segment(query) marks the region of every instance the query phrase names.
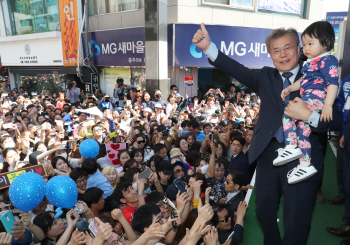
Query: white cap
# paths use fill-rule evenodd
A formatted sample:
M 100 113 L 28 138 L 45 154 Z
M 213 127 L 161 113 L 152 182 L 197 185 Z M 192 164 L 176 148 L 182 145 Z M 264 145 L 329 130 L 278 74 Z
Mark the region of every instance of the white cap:
M 162 105 L 158 103 L 156 105 L 155 103 L 155 108 L 159 108 L 162 109 Z

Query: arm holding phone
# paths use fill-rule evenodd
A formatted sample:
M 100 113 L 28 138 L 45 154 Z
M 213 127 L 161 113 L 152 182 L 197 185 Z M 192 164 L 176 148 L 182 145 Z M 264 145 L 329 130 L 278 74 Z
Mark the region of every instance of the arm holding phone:
M 45 235 L 43 231 L 37 226 L 32 223 L 31 220 L 32 216 L 28 213 L 25 213 L 21 211 L 20 214 L 21 219 L 22 217 L 22 223 L 33 235 L 33 241 L 34 243 L 38 243 L 43 240 L 45 239 Z
M 212 142 L 210 145 L 212 152 L 211 157 L 209 161 L 209 166 L 207 174 L 208 179 L 209 178 L 213 178 L 215 175 L 215 151 L 216 149 L 214 144 Z
M 27 127 L 20 116 L 16 116 L 16 119 L 21 123 L 23 130 L 24 131 L 22 132 L 27 131 Z
M 73 210 L 70 210 L 67 214 L 66 216 L 67 226 L 66 230 L 64 232 L 60 238 L 57 242 L 56 245 L 67 245 L 70 239 L 71 235 L 78 220 L 79 216 L 78 216 L 73 220 L 71 216 Z

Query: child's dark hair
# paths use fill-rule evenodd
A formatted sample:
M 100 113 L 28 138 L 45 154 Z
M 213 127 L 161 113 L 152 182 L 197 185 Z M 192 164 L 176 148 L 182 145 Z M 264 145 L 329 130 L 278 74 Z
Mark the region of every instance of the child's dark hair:
M 310 36 L 312 38 L 316 38 L 319 40 L 320 44 L 326 47 L 328 52 L 334 48 L 335 36 L 334 30 L 331 24 L 327 21 L 317 21 L 312 24 L 305 29 L 301 36 L 302 37 L 306 35 Z

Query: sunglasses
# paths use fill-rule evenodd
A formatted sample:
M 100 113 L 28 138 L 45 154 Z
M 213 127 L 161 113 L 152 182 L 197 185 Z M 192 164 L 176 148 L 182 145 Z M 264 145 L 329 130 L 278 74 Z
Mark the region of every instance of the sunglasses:
M 143 143 L 144 145 L 145 141 L 146 140 L 140 140 L 142 141 L 137 141 L 138 144 L 142 144 Z
M 100 128 L 95 128 L 94 130 L 95 132 L 103 130 Z
M 179 174 L 180 173 L 184 173 L 184 169 L 178 169 L 173 173 Z
M 16 131 L 13 130 L 8 130 L 8 133 L 12 133 Z
M 226 216 L 225 215 L 224 220 L 219 220 L 218 222 L 228 223 L 227 222 L 232 218 L 230 216 Z
M 125 114 L 130 114 L 130 112 L 125 112 Z

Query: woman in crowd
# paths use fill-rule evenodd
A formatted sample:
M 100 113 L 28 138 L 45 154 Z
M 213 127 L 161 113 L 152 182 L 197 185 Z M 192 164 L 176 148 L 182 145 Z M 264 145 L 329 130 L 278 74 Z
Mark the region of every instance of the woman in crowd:
M 169 94 L 168 98 L 167 99 L 168 103 L 166 109 L 166 114 L 168 118 L 169 118 L 173 117 L 176 111 L 178 104 L 176 102 L 176 98 L 174 94 Z
M 119 181 L 119 178 L 118 173 L 115 167 L 111 166 L 108 166 L 103 169 L 102 173 L 107 179 L 112 186 L 114 189 Z

